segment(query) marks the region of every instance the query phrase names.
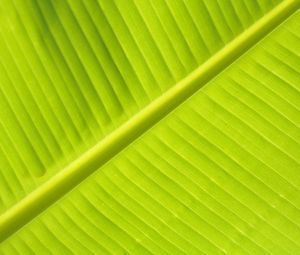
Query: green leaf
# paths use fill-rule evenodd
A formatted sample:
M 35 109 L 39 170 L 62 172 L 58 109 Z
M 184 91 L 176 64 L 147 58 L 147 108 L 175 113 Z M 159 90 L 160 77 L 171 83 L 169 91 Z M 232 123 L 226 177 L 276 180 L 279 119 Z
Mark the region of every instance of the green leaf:
M 77 0 L 3 0 L 0 4 L 0 171 L 0 254 L 261 254 L 300 254 L 300 248 L 300 33 L 299 0 L 270 1 L 266 0 L 208 0 L 119 0 L 115 1 Z

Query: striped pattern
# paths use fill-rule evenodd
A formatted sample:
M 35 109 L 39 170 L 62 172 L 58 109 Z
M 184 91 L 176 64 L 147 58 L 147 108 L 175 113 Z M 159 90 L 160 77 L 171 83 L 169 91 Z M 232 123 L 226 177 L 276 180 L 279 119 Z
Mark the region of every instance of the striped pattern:
M 291 255 L 300 254 L 300 127 L 300 12 L 298 11 L 282 25 L 202 89 L 132 144 L 92 176 L 2 244 L 0 251 L 4 254 L 193 254 L 266 254 Z
M 126 1 L 68 0 L 64 1 L 52 0 L 2 0 L 0 4 L 0 167 L 0 212 L 5 211 L 39 186 L 116 128 L 189 73 L 275 6 L 278 1 L 265 0 L 207 1 L 190 0 L 186 1 L 166 1 L 158 0 Z

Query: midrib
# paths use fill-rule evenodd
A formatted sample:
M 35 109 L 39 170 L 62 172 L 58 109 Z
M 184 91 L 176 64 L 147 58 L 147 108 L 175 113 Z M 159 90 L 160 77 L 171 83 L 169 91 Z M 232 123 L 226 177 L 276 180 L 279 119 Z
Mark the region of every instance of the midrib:
M 209 81 L 230 65 L 239 57 L 297 10 L 300 4 L 300 0 L 286 0 L 279 5 L 228 44 L 202 65 L 150 104 L 124 124 L 102 140 L 76 160 L 74 161 L 61 171 L 4 213 L 0 218 L 0 242 L 2 242 L 68 192 L 102 166 L 139 137 L 197 91 Z

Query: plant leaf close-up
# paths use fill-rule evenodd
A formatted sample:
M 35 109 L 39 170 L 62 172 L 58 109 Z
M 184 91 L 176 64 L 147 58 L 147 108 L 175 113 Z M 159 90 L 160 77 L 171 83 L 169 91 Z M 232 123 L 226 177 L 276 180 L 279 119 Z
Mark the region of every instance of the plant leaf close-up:
M 162 254 L 213 255 L 217 254 L 278 255 L 300 255 L 300 0 L 0 0 L 0 255 L 22 254 Z

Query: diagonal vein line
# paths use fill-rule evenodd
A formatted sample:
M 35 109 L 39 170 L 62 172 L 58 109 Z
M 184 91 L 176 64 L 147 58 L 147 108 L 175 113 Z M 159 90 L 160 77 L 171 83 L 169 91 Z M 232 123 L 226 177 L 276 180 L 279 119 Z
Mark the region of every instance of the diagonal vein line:
M 102 140 L 97 144 L 53 177 L 43 184 L 14 206 L 7 210 L 0 218 L 0 243 L 6 239 L 67 193 L 129 145 L 144 134 L 149 129 L 196 92 L 208 82 L 229 66 L 238 58 L 257 43 L 271 31 L 284 21 L 298 9 L 300 5 L 300 0 L 288 0 L 284 1 L 242 33 L 202 65 L 150 104 L 124 124 Z

